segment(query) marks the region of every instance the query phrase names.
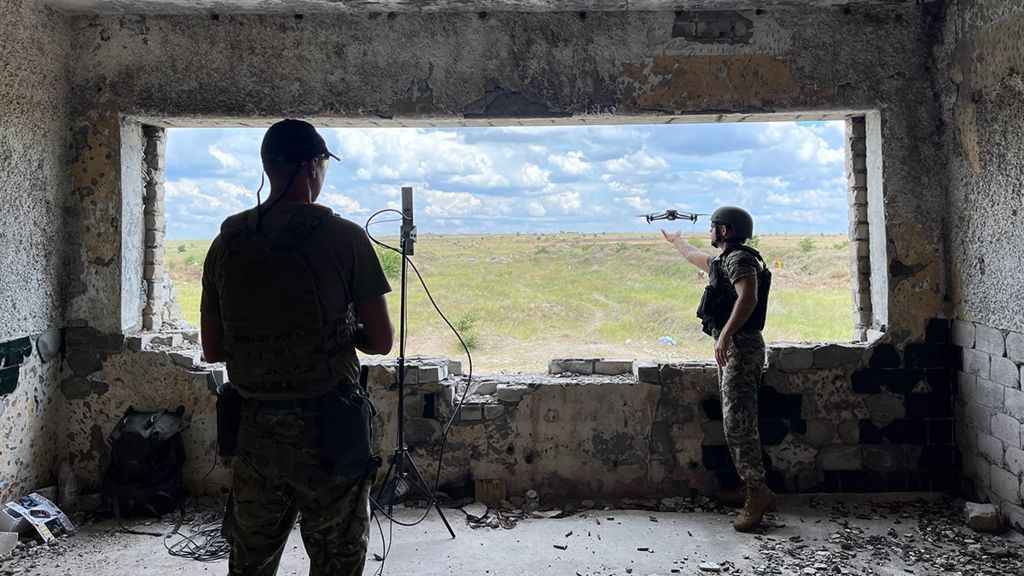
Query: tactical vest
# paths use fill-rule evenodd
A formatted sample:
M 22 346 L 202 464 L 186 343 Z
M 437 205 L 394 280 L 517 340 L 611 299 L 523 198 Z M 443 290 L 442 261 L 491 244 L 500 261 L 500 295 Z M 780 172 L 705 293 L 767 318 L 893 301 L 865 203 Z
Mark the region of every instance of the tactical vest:
M 226 248 L 220 268 L 220 288 L 221 318 L 224 331 L 224 351 L 230 380 L 244 397 L 266 399 L 297 399 L 321 396 L 337 388 L 337 376 L 332 369 L 332 362 L 353 340 L 355 322 L 350 305 L 348 313 L 339 318 L 328 318 L 320 297 L 313 270 L 303 249 L 306 242 L 327 217 L 325 212 L 304 207 L 296 212 L 286 225 L 277 232 L 268 234 L 260 231 L 258 210 L 252 210 L 244 215 L 244 223 L 226 221 L 220 231 Z
M 705 334 L 716 337 L 724 327 L 732 313 L 737 297 L 734 290 L 729 291 L 725 285 L 728 281 L 722 269 L 722 262 L 728 254 L 734 250 L 741 250 L 755 256 L 761 264 L 761 269 L 757 274 L 757 303 L 750 316 L 739 330 L 746 331 L 759 331 L 764 328 L 772 275 L 759 252 L 752 248 L 741 245 L 726 249 L 719 258 L 713 259 L 710 265 L 709 282 L 705 289 L 696 314 L 702 321 L 702 329 Z

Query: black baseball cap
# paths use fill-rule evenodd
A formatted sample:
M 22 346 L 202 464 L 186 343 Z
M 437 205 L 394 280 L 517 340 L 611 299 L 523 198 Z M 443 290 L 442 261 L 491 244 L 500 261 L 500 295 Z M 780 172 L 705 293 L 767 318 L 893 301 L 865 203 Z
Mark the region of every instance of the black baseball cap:
M 261 144 L 261 157 L 264 164 L 297 164 L 314 157 L 326 155 L 340 161 L 339 157 L 329 151 L 325 142 L 312 124 L 304 121 L 292 119 L 286 119 L 273 124 L 267 131 Z

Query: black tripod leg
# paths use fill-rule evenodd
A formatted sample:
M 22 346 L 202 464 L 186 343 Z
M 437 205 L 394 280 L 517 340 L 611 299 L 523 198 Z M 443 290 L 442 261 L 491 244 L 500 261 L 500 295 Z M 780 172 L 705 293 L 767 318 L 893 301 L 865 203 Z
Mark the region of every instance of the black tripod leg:
M 391 481 L 391 476 L 395 466 L 395 457 L 392 457 L 389 462 L 389 465 L 383 478 L 374 503 L 377 507 L 383 510 L 383 506 L 380 504 Z M 386 503 L 388 516 L 392 514 L 394 502 L 394 487 L 392 487 L 392 494 L 388 497 L 388 501 Z
M 451 536 L 454 540 L 456 536 L 445 515 L 440 507 L 436 497 L 428 488 L 418 468 L 409 454 L 408 461 L 414 476 L 413 481 L 422 494 L 428 498 L 429 503 L 433 505 Z

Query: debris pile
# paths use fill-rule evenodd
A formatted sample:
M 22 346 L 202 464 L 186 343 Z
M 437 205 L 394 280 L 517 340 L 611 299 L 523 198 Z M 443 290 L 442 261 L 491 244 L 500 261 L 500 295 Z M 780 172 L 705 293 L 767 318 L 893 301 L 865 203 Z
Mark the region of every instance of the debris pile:
M 818 501 L 811 503 L 829 514 L 827 520 L 816 520 L 835 524 L 834 529 L 823 541 L 816 538 L 808 540 L 798 535 L 788 537 L 758 536 L 761 558 L 755 562 L 752 572 L 757 575 L 796 574 L 809 576 L 829 574 L 875 575 L 877 566 L 899 566 L 905 573 L 917 576 L 962 575 L 982 576 L 991 575 L 1024 574 L 1024 556 L 1003 537 L 989 534 L 979 534 L 965 527 L 961 509 L 951 499 L 927 500 L 910 501 L 870 502 L 852 508 L 841 502 L 825 505 Z M 874 524 L 856 520 L 881 521 Z M 884 530 L 876 526 L 890 526 Z

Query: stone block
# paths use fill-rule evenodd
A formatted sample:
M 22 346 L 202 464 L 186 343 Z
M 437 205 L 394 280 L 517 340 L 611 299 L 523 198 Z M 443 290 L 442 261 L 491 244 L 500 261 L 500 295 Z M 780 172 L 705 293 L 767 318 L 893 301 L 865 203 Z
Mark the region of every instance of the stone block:
M 68 400 L 77 400 L 86 398 L 92 391 L 92 382 L 86 378 L 82 377 L 73 377 L 63 380 L 60 386 L 61 391 Z
M 899 445 L 873 445 L 862 447 L 864 467 L 867 469 L 882 472 L 887 472 L 905 470 L 909 468 L 904 447 Z
M 834 445 L 823 446 L 818 453 L 817 458 L 817 465 L 820 470 L 859 470 L 863 468 L 862 451 L 862 447 L 855 445 Z
M 925 332 L 925 341 L 929 343 L 937 343 L 948 344 L 950 341 L 950 333 L 951 329 L 949 320 L 937 318 L 933 318 L 927 322 Z
M 460 422 L 476 422 L 484 419 L 483 405 L 477 404 L 463 404 L 459 412 L 459 418 Z
M 67 365 L 76 376 L 86 376 L 102 369 L 102 361 L 95 353 L 87 351 L 77 351 L 67 354 L 65 360 Z
M 907 368 L 940 368 L 949 366 L 950 362 L 950 350 L 947 345 L 939 343 L 909 343 L 905 346 L 904 353 L 904 363 Z
M 89 327 L 68 327 L 65 331 L 65 341 L 68 351 L 79 350 L 107 353 L 117 353 L 122 351 L 124 347 L 124 334 L 106 334 Z
M 493 395 L 497 393 L 498 382 L 495 380 L 483 380 L 478 382 L 472 394 L 483 395 Z
M 434 384 L 440 382 L 446 376 L 445 371 L 442 366 L 417 366 L 415 381 L 418 384 Z
M 1009 389 L 1004 389 L 1004 400 L 1003 409 L 1005 413 L 1019 420 L 1024 421 L 1024 394 L 1021 390 Z
M 980 532 L 993 533 L 998 533 L 1002 531 L 1002 527 L 999 510 L 995 505 L 966 502 L 964 510 L 964 520 L 966 525 L 973 530 Z
M 976 350 L 963 349 L 963 366 L 962 370 L 967 373 L 984 378 L 990 378 L 990 366 L 991 356 L 984 352 Z
M 862 419 L 858 421 L 859 433 L 859 443 L 862 445 L 878 445 L 884 443 L 884 432 L 869 419 Z
M 848 420 L 839 423 L 837 426 L 837 431 L 841 442 L 845 444 L 854 445 L 858 444 L 860 440 L 859 436 L 860 432 L 860 425 L 858 421 L 854 420 Z
M 970 349 L 974 348 L 976 331 L 974 323 L 958 319 L 953 321 L 952 330 L 952 337 L 953 343 L 966 349 Z
M 154 334 L 139 334 L 126 337 L 128 349 L 134 352 L 139 352 L 148 347 L 154 337 Z
M 11 553 L 18 545 L 19 541 L 19 536 L 17 532 L 0 532 L 0 559 Z
M 1024 450 L 1014 447 L 1007 447 L 1004 456 L 1004 462 L 1007 470 L 1019 477 L 1024 478 Z
M 1019 533 L 1024 533 L 1024 507 L 1004 500 L 1000 505 L 1000 510 L 1001 516 L 1005 524 L 1011 527 Z
M 868 364 L 871 368 L 889 368 L 894 369 L 899 367 L 900 363 L 900 358 L 898 350 L 892 344 L 882 343 L 870 349 Z
M 642 362 L 638 361 L 633 363 L 633 373 L 639 382 L 654 384 L 660 384 L 660 371 L 658 365 L 652 362 Z
M 1005 352 L 1005 338 L 1001 330 L 980 324 L 976 326 L 975 349 L 981 351 L 985 352 L 993 356 L 1003 356 Z
M 519 384 L 511 384 L 499 383 L 496 390 L 496 394 L 499 401 L 509 403 L 517 403 L 527 394 L 531 391 L 530 386 Z
M 598 359 L 554 359 L 549 362 L 548 371 L 551 374 L 571 373 L 572 374 L 588 375 L 594 373 L 594 365 Z
M 906 409 L 903 397 L 887 393 L 882 393 L 869 396 L 864 401 L 865 406 L 871 419 L 880 423 L 886 423 L 906 416 Z
M 991 430 L 991 421 L 992 409 L 986 406 L 972 402 L 964 406 L 963 410 L 964 412 L 963 420 L 969 427 L 988 434 Z
M 906 410 L 908 418 L 922 419 L 937 418 L 947 418 L 952 417 L 952 399 L 949 395 L 939 394 L 923 394 L 913 393 L 906 396 Z
M 500 418 L 505 415 L 505 406 L 501 404 L 487 404 L 483 406 L 485 420 L 490 420 Z
M 1014 503 L 1021 503 L 1021 493 L 1020 489 L 1021 483 L 1020 478 L 1016 475 L 1004 469 L 1000 466 L 993 464 L 991 468 L 991 489 L 1000 497 Z
M 814 347 L 809 345 L 801 345 L 793 344 L 778 348 L 778 368 L 786 372 L 795 373 L 804 371 L 810 369 L 814 364 Z
M 990 367 L 990 379 L 995 382 L 1004 386 L 1012 388 L 1020 388 L 1020 369 L 1015 362 L 1005 357 L 992 357 Z
M 633 362 L 630 360 L 600 360 L 594 363 L 593 374 L 610 375 L 623 375 L 633 373 Z
M 1024 334 L 1013 332 L 1007 334 L 1005 341 L 1006 355 L 1009 359 L 1018 364 L 1024 364 Z
M 448 373 L 453 376 L 463 376 L 462 366 L 462 362 L 460 360 L 456 360 L 448 359 Z
M 1001 440 L 987 433 L 982 432 L 978 432 L 977 437 L 977 441 L 979 453 L 990 463 L 1002 466 L 1004 458 L 1004 446 Z
M 1002 413 L 997 413 L 992 416 L 991 423 L 991 435 L 1003 441 L 1007 446 L 1011 446 L 1017 448 L 1021 448 L 1021 431 L 1022 427 L 1021 423 L 1014 418 Z
M 834 442 L 837 434 L 836 427 L 831 421 L 824 419 L 810 419 L 805 421 L 805 430 L 801 433 L 795 434 L 796 437 L 808 444 L 815 447 L 820 447 Z
M 863 347 L 850 345 L 828 344 L 830 345 L 819 346 L 813 350 L 813 366 L 818 369 L 830 369 L 858 364 L 863 352 Z
M 851 388 L 855 393 L 864 394 L 876 394 L 881 392 L 882 376 L 881 371 L 876 369 L 866 369 L 856 371 L 851 374 Z
M 199 361 L 200 353 L 198 350 L 175 350 L 167 353 L 169 358 L 173 361 L 175 365 L 188 369 L 192 369 L 195 368 Z
M 154 335 L 149 342 L 153 345 L 169 347 L 178 347 L 182 345 L 183 340 L 181 334 L 177 333 L 168 334 Z

